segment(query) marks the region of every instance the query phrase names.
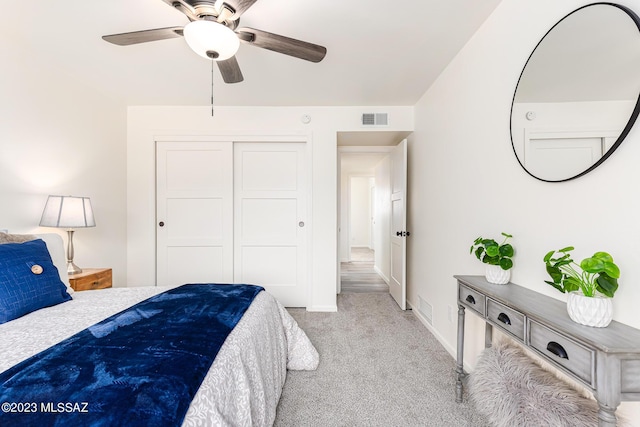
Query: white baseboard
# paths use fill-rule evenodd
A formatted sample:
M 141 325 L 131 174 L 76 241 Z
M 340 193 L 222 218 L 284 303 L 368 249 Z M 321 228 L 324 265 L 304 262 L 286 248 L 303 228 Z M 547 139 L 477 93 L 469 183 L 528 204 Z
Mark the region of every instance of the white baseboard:
M 455 360 L 457 360 L 457 356 L 456 351 L 440 334 L 432 325 L 427 322 L 426 318 L 421 314 L 419 310 L 415 309 L 414 304 L 407 300 L 407 305 L 411 308 L 413 313 L 421 322 L 434 336 L 451 356 Z M 465 364 L 464 368 L 466 372 L 469 372 L 469 367 Z
M 314 305 L 316 306 L 311 306 L 306 308 L 307 311 L 312 312 L 338 312 L 337 305 L 328 305 L 324 306 L 320 305 Z
M 386 283 L 388 286 L 390 281 L 388 277 L 386 277 L 378 267 L 374 265 L 374 270 Z

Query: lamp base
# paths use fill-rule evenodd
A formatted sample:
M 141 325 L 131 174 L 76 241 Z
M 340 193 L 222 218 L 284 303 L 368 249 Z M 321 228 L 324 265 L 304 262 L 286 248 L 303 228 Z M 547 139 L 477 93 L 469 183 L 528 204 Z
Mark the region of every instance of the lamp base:
M 68 275 L 72 275 L 82 273 L 82 269 L 75 265 L 73 261 L 67 261 L 67 271 Z

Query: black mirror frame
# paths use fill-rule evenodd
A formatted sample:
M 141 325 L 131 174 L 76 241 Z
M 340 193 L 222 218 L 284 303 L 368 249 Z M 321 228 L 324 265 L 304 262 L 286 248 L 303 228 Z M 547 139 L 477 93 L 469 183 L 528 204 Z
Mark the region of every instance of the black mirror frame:
M 549 29 L 536 45 L 529 56 L 523 67 L 517 82 L 512 100 L 509 120 L 510 126 L 509 126 L 511 142 L 515 157 L 524 171 L 532 177 L 541 181 L 553 183 L 560 182 L 564 182 L 578 178 L 592 171 L 605 161 L 620 145 L 629 133 L 640 113 L 640 92 L 638 95 L 638 99 L 626 125 L 611 148 L 605 152 L 603 156 L 589 168 L 574 176 L 559 180 L 547 180 L 534 175 L 528 170 L 527 170 L 518 156 L 513 140 L 513 132 L 512 128 L 513 112 L 517 91 L 522 77 L 529 62 L 539 46 L 551 31 L 568 17 L 581 10 L 588 7 L 598 5 L 606 5 L 615 7 L 625 12 L 633 21 L 640 32 L 640 17 L 633 11 L 627 7 L 619 4 L 608 2 L 597 2 L 585 5 L 567 14 Z

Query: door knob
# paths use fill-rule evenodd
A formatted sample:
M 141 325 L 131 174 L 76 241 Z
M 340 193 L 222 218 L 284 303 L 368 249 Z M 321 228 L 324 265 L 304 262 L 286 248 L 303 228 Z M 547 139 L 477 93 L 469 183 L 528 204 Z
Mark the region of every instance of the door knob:
M 301 228 L 305 226 L 305 223 L 302 221 L 301 220 L 298 224 Z
M 162 221 L 160 221 L 158 225 L 161 227 L 164 227 L 165 223 Z

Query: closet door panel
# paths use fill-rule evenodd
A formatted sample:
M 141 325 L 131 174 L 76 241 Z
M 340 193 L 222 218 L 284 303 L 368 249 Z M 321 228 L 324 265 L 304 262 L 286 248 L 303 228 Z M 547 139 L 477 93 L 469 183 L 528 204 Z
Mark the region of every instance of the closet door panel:
M 231 142 L 156 142 L 156 235 L 157 241 L 156 268 L 158 285 L 177 285 L 196 282 L 229 283 L 233 281 L 233 147 Z
M 307 198 L 305 143 L 234 143 L 234 201 L 236 222 L 234 226 L 234 277 L 236 281 L 262 285 L 284 305 L 291 307 L 306 307 L 308 298 L 307 259 L 307 235 L 309 228 L 307 221 Z

